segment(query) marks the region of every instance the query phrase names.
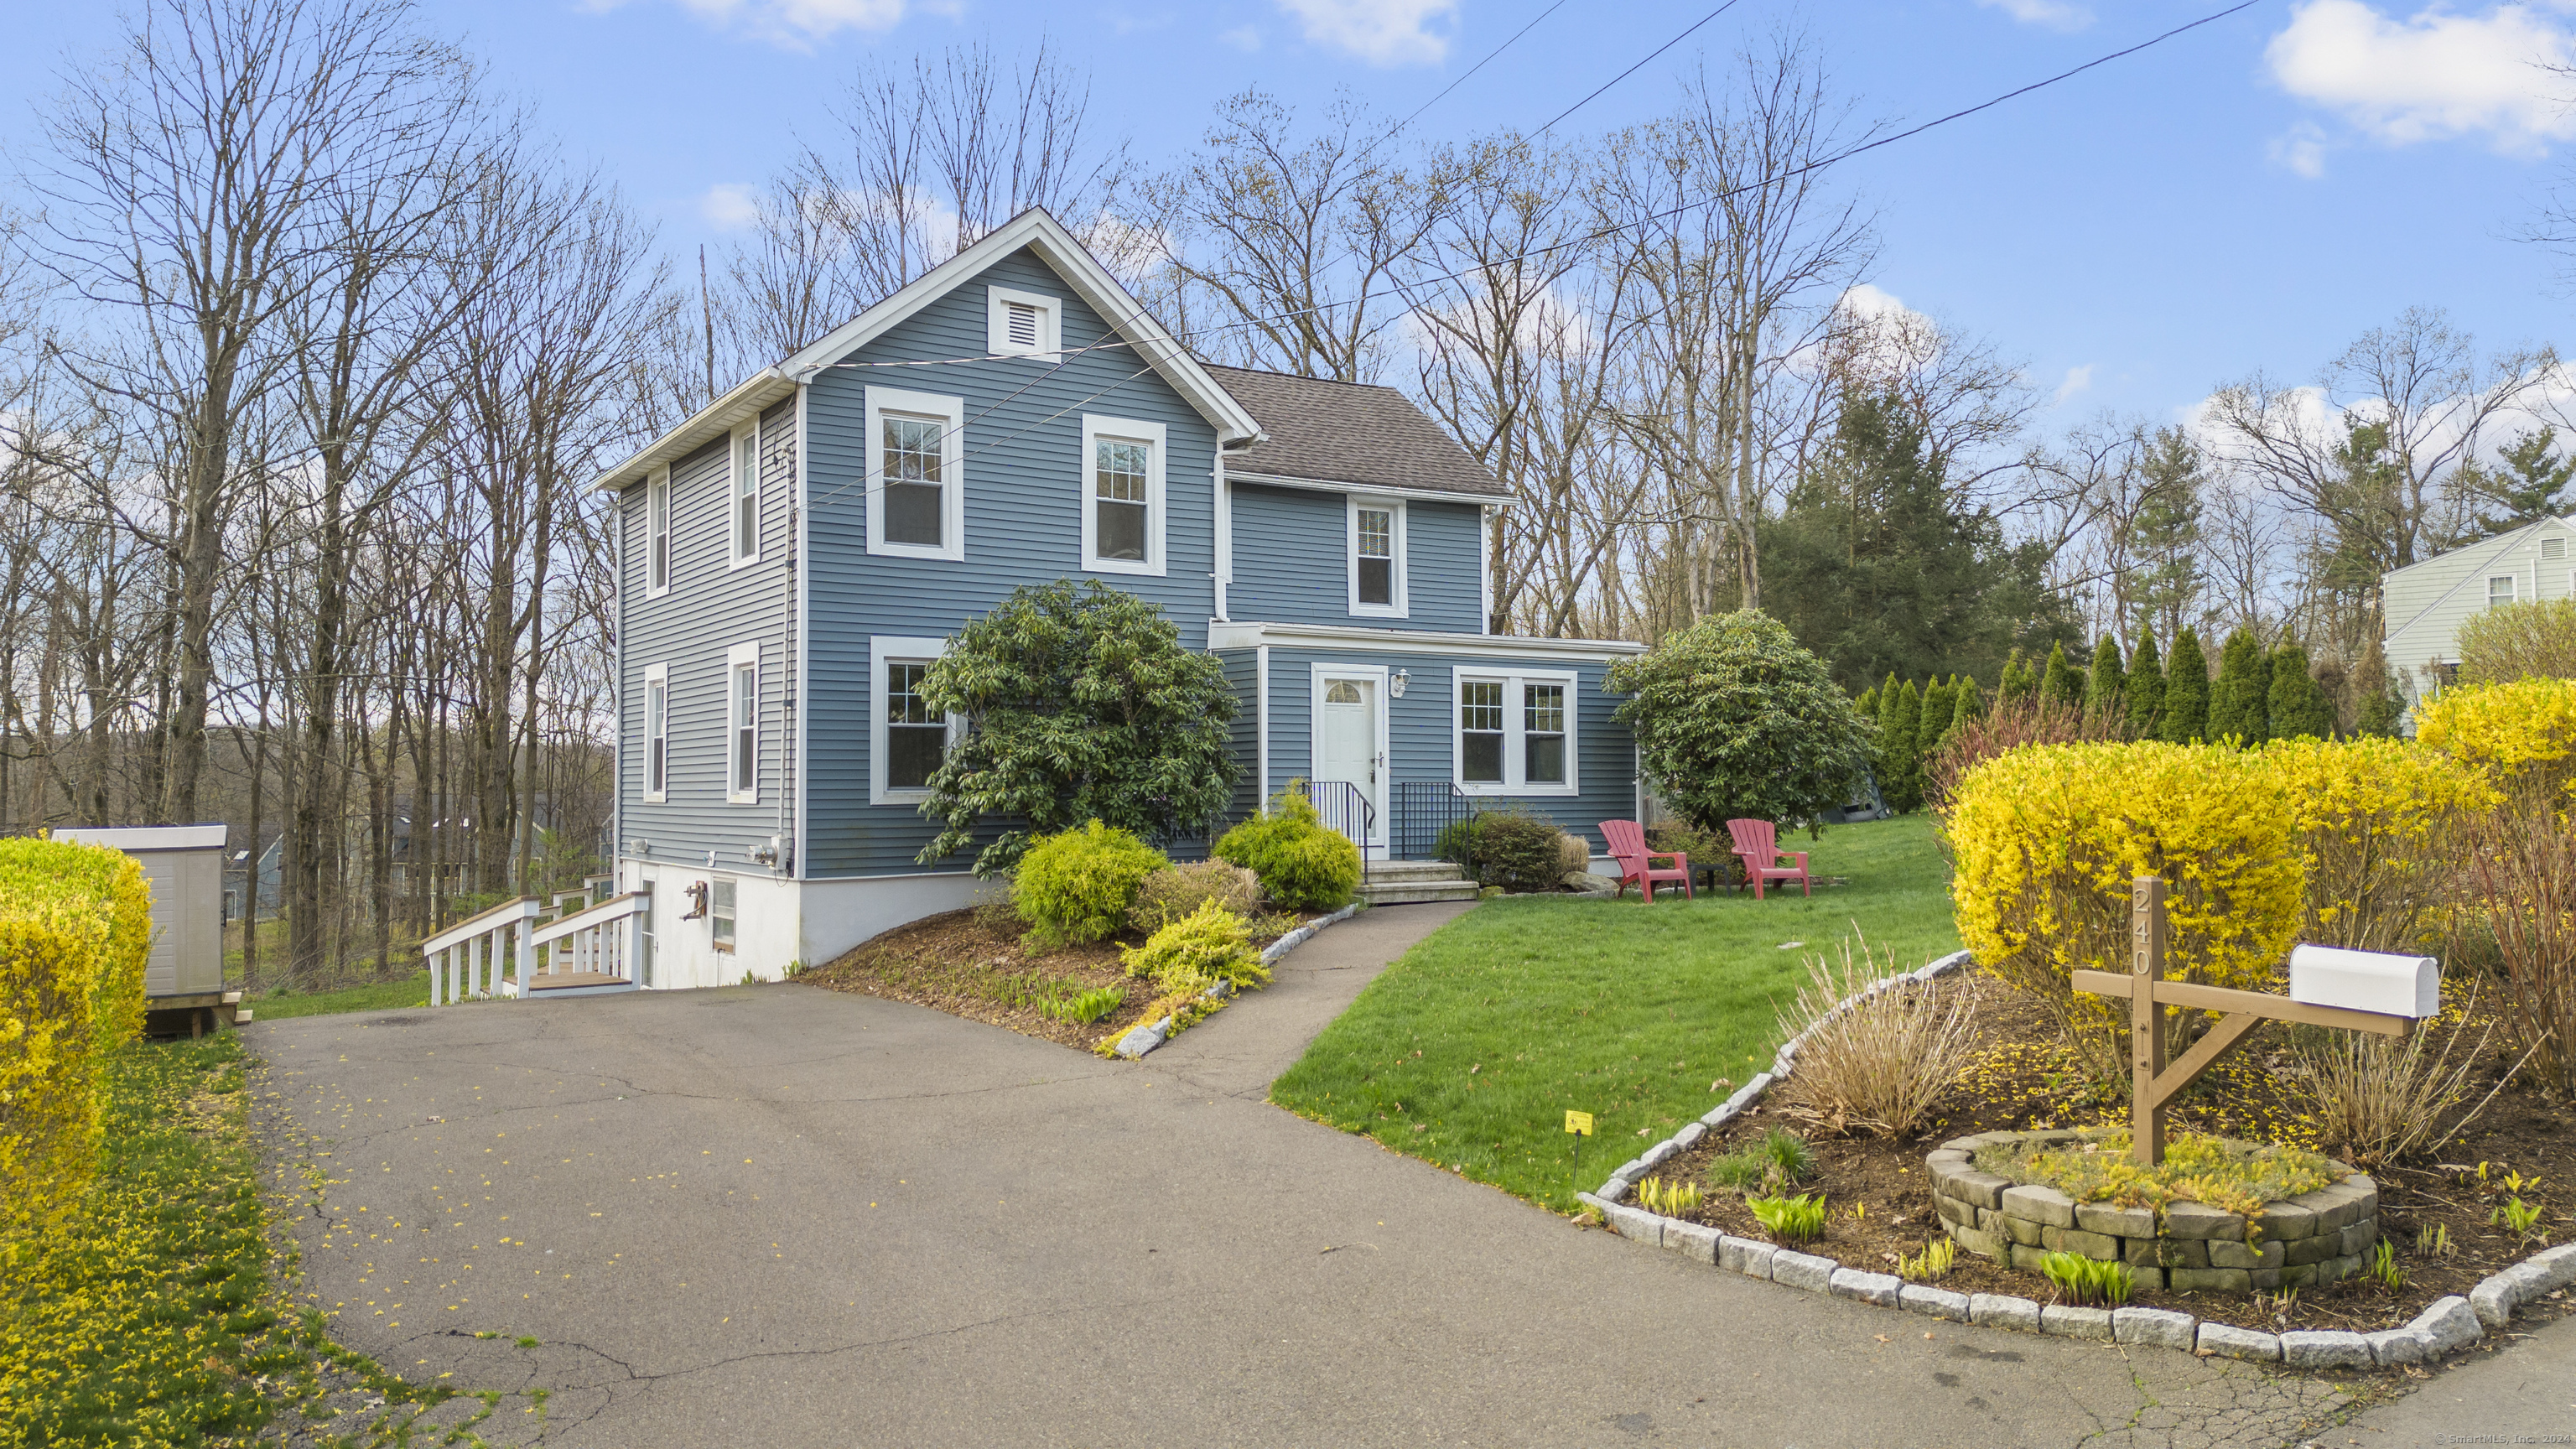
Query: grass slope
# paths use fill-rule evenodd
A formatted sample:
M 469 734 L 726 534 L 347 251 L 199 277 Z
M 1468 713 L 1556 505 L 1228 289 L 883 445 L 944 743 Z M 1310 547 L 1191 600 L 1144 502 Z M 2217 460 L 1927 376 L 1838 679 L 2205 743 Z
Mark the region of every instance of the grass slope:
M 257 1021 L 315 1015 L 415 1007 L 427 1004 L 430 992 L 429 972 L 424 968 L 405 977 L 344 988 L 314 992 L 283 990 L 247 999 Z
M 1790 892 L 1640 903 L 1540 896 L 1492 899 L 1425 940 L 1380 976 L 1270 1089 L 1273 1102 L 1557 1209 L 1641 1149 L 1704 1112 L 1769 1062 L 1780 1038 L 1775 1013 L 1805 979 L 1803 957 L 1835 948 L 1854 925 L 1904 970 L 1956 949 L 1946 871 L 1928 817 L 1832 828 L 1810 847 L 1814 873 L 1851 880 L 1807 899 Z M 1593 1112 L 1597 1136 L 1583 1147 L 1583 1182 L 1573 1179 L 1566 1110 Z

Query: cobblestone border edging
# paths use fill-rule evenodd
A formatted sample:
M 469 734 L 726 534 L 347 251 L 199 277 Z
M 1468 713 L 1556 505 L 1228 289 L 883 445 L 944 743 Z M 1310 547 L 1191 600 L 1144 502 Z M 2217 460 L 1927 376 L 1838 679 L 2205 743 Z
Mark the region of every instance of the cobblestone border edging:
M 2576 1241 L 2549 1248 L 2482 1280 L 2468 1295 L 2439 1298 L 2404 1328 L 2372 1332 L 2297 1330 L 2276 1334 L 2203 1320 L 2182 1312 L 2140 1307 L 2078 1308 L 2007 1295 L 1965 1294 L 1842 1265 L 1836 1261 L 1647 1212 L 1621 1202 L 1646 1174 L 1747 1109 L 1792 1069 L 1804 1033 L 1781 1046 L 1770 1072 L 1758 1075 L 1713 1111 L 1618 1168 L 1596 1193 L 1577 1193 L 1578 1200 L 1600 1212 L 1614 1233 L 1725 1269 L 1799 1289 L 1974 1325 L 2127 1344 L 2142 1344 L 2298 1368 L 2386 1368 L 2432 1361 L 2506 1327 L 2516 1307 L 2576 1282 Z M 1835 1015 L 1888 989 L 1930 982 L 1969 965 L 1972 953 L 1962 950 L 1917 970 L 1884 980 L 1833 1008 Z
M 1264 967 L 1269 967 L 1326 928 L 1348 919 L 1362 909 L 1362 903 L 1354 901 L 1337 911 L 1289 931 L 1262 950 L 1259 960 Z M 1166 1016 L 1152 1023 L 1140 1025 L 1121 1038 L 1113 1050 L 1121 1057 L 1131 1060 L 1139 1059 L 1167 1042 L 1172 1034 L 1173 1018 Z M 1235 990 L 1231 982 L 1220 981 L 1202 994 L 1202 998 L 1216 1000 L 1231 996 Z

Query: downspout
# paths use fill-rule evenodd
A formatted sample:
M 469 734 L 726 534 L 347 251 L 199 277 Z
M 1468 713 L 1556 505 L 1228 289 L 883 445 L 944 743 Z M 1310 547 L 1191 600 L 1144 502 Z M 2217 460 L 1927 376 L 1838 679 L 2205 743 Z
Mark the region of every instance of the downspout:
M 1227 590 L 1231 574 L 1231 494 L 1225 473 L 1221 445 L 1212 458 L 1212 503 L 1214 520 L 1213 599 L 1215 619 L 1221 622 L 1230 620 Z
M 1266 815 L 1270 796 L 1270 719 L 1269 696 L 1270 646 L 1263 644 L 1256 647 L 1256 745 L 1258 792 L 1257 812 Z

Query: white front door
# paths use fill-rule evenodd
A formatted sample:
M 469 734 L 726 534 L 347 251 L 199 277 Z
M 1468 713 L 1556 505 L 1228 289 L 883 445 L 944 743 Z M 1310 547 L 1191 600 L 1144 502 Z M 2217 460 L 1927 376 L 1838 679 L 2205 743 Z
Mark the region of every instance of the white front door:
M 1319 680 L 1313 779 L 1319 783 L 1347 782 L 1366 803 L 1366 810 L 1334 809 L 1334 797 L 1348 798 L 1348 792 L 1319 791 L 1327 819 L 1363 847 L 1384 843 L 1385 819 L 1383 777 L 1385 773 L 1378 697 L 1381 681 L 1371 676 L 1323 676 Z

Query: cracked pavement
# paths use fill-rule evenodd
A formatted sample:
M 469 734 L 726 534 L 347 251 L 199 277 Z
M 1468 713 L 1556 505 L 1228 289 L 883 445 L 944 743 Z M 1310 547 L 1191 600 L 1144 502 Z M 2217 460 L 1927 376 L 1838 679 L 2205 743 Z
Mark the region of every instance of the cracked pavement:
M 728 1444 L 1086 1445 L 1539 1444 L 2273 1446 L 2301 1442 L 2352 1406 L 2351 1386 L 2170 1353 L 1990 1332 L 1783 1290 L 1644 1249 L 1265 1104 L 1265 1086 L 1382 966 L 1463 906 L 1367 911 L 1288 957 L 1272 989 L 1247 997 L 1141 1063 L 1115 1063 L 915 1006 L 788 984 L 283 1020 L 244 1028 L 267 1067 L 255 1122 L 283 1179 L 317 1168 L 324 1186 L 295 1220 L 309 1300 L 335 1315 L 335 1335 L 406 1376 L 513 1394 L 477 1431 L 494 1441 L 625 1449 Z

